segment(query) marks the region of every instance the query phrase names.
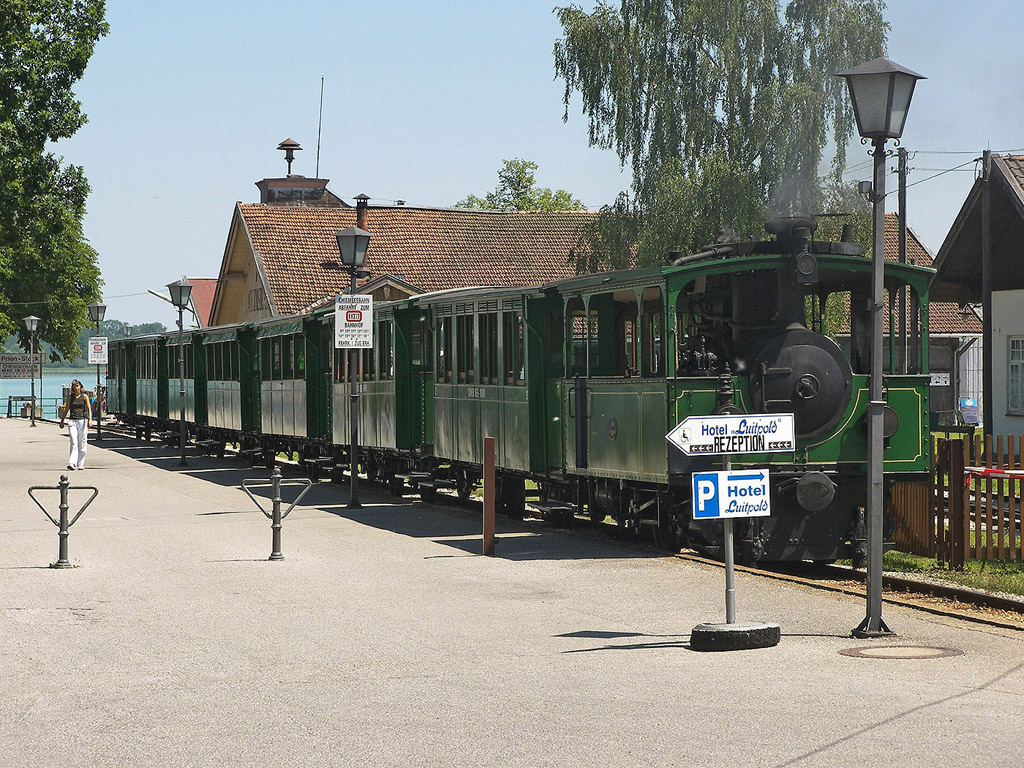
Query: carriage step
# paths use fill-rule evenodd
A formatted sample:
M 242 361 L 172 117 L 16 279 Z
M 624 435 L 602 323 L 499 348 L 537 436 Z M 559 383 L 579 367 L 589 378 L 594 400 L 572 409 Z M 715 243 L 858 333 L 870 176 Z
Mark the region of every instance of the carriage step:
M 204 453 L 211 453 L 216 450 L 220 450 L 223 444 L 217 440 L 210 439 L 206 440 L 199 440 L 195 441 L 194 445 L 199 448 L 202 448 Z
M 435 479 L 419 480 L 416 484 L 421 487 L 427 487 L 437 489 L 451 489 L 456 487 L 455 481 L 442 478 L 433 478 Z
M 526 505 L 529 509 L 545 514 L 556 513 L 556 514 L 575 513 L 576 505 L 568 502 L 552 502 L 544 503 L 528 501 Z
M 407 481 L 411 484 L 416 484 L 431 479 L 430 473 L 420 472 L 413 472 L 409 473 L 397 474 L 393 477 Z

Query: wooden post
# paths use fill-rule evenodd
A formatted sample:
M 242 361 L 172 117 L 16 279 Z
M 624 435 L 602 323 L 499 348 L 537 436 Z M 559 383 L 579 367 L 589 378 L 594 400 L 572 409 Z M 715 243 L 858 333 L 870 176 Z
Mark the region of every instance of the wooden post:
M 965 552 L 970 546 L 969 536 L 970 530 L 965 516 L 964 503 L 966 494 L 964 464 L 964 449 L 963 440 L 948 440 L 949 472 L 949 533 L 951 541 L 950 568 L 957 571 L 963 570 L 965 561 Z
M 493 556 L 495 547 L 495 485 L 495 439 L 491 437 L 484 437 L 483 485 L 484 498 L 483 509 L 483 554 Z

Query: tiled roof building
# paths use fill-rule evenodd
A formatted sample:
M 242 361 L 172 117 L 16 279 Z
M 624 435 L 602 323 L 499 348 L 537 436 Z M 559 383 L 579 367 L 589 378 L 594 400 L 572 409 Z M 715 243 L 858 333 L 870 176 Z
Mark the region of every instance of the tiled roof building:
M 491 211 L 403 206 L 367 206 L 364 210 L 334 206 L 237 203 L 219 278 L 221 282 L 214 304 L 213 325 L 299 313 L 337 293 L 348 289 L 350 274 L 339 262 L 335 232 L 358 224 L 372 233 L 365 263 L 377 298 L 396 298 L 410 293 L 479 285 L 521 286 L 538 284 L 573 275 L 569 256 L 578 244 L 581 227 L 596 214 L 584 211 L 550 212 Z

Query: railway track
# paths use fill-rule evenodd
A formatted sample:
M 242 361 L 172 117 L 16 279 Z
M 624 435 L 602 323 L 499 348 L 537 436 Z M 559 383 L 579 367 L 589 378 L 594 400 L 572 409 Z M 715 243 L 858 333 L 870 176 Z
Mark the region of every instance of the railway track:
M 1024 600 L 960 587 L 956 585 L 906 576 L 883 574 L 883 601 L 932 613 L 1015 630 L 1024 630 Z M 798 584 L 812 588 L 860 596 L 865 594 L 866 573 L 839 566 L 817 566 L 798 564 L 784 567 L 768 569 L 737 565 L 735 570 L 762 577 Z M 721 562 L 689 553 L 681 553 L 674 556 L 679 559 L 725 568 Z

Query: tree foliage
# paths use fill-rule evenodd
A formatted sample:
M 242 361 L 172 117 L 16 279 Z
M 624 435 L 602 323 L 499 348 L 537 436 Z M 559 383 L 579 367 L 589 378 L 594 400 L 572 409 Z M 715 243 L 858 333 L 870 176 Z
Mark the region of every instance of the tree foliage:
M 606 0 L 599 0 L 590 13 L 575 5 L 555 9 L 564 31 L 554 50 L 556 76 L 564 81 L 565 120 L 574 95 L 580 94 L 592 144 L 617 151 L 620 161 L 633 169 L 633 205 L 624 213 L 619 204 L 607 207 L 593 230 L 637 231 L 632 251 L 610 254 L 615 262 L 662 263 L 668 247 L 692 251 L 712 240 L 721 227 L 740 233 L 757 233 L 766 214 L 817 212 L 827 201 L 827 184 L 838 185 L 845 166 L 845 148 L 852 135 L 854 119 L 843 81 L 833 73 L 884 54 L 886 29 L 883 0 L 651 0 L 624 0 L 615 7 Z M 827 172 L 821 173 L 826 146 L 833 150 Z M 594 254 L 613 250 L 594 243 Z
M 73 135 L 87 120 L 71 89 L 83 75 L 97 39 L 107 33 L 103 0 L 0 0 L 0 337 L 15 332 L 25 350 L 30 342 L 21 320 L 30 313 L 41 317 L 36 340 L 50 342 L 63 356 L 75 356 L 77 333 L 87 318 L 86 305 L 99 297 L 101 283 L 96 254 L 83 236 L 82 224 L 88 187 L 82 168 L 67 164 L 47 148 L 48 144 Z
M 502 210 L 533 211 L 553 211 L 580 210 L 585 208 L 582 202 L 565 190 L 553 190 L 536 186 L 534 175 L 539 166 L 534 162 L 517 158 L 510 160 L 504 160 L 504 167 L 498 172 L 499 182 L 495 189 L 487 193 L 484 198 L 471 194 L 465 199 L 456 203 L 454 207 Z

